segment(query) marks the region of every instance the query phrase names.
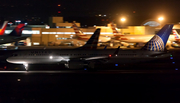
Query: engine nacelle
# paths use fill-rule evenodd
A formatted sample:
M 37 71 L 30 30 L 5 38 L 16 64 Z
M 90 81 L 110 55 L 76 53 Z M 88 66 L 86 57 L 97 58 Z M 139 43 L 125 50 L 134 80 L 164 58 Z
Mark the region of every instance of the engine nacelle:
M 64 65 L 66 66 L 66 67 L 70 69 L 82 69 L 86 64 L 82 61 L 70 61 Z

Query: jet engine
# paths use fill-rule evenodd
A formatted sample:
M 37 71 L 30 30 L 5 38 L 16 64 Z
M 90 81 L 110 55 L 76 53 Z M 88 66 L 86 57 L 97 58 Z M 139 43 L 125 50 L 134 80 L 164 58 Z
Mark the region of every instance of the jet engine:
M 64 67 L 71 69 L 82 69 L 86 67 L 91 69 L 95 67 L 94 66 L 95 63 L 91 61 L 92 62 L 87 62 L 79 60 L 78 61 L 74 60 L 75 61 L 70 61 L 64 65 L 66 66 Z
M 86 64 L 82 61 L 70 61 L 64 65 L 66 66 L 64 67 L 71 69 L 82 69 Z

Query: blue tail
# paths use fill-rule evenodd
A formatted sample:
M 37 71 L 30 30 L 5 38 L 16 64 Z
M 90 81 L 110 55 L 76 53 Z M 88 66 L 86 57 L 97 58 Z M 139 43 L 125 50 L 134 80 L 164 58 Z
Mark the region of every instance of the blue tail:
M 167 41 L 172 30 L 173 26 L 173 24 L 166 24 L 152 39 L 148 42 L 146 43 L 144 47 L 142 47 L 143 50 L 154 51 L 164 51 Z
M 99 28 L 97 29 L 96 30 L 89 40 L 88 40 L 84 46 L 80 47 L 80 49 L 97 49 L 98 39 L 99 41 L 100 31 L 102 29 Z
M 21 36 L 22 34 L 23 29 L 24 31 L 25 24 L 23 23 L 19 24 L 9 35 L 10 36 Z

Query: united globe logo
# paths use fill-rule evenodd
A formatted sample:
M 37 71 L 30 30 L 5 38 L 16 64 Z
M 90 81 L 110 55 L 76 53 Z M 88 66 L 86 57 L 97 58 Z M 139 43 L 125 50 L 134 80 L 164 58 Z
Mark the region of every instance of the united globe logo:
M 152 51 L 164 51 L 164 43 L 162 39 L 157 35 L 155 35 L 145 46 L 146 49 Z

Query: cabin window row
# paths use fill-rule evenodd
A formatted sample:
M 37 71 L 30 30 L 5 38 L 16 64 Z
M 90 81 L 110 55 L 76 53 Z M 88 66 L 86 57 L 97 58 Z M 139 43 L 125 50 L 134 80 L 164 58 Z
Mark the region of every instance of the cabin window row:
M 90 56 L 97 55 L 107 55 L 108 56 L 110 54 L 58 54 L 61 56 L 66 56 L 71 55 L 69 56 L 73 55 L 77 56 L 82 55 L 92 55 Z M 43 56 L 48 55 L 46 54 L 28 54 L 26 55 L 27 54 L 21 56 Z M 117 54 L 120 56 L 137 56 L 137 54 Z M 11 56 L 20 56 L 22 55 L 20 54 L 14 54 Z

